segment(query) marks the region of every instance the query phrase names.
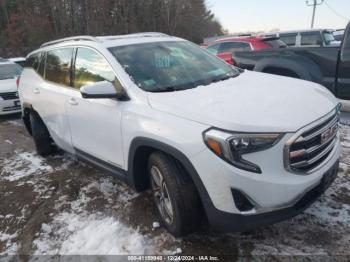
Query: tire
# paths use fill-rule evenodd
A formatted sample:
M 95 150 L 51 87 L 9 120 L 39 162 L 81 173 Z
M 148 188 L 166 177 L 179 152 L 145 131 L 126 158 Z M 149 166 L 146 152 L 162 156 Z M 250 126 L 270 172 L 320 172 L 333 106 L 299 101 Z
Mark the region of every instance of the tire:
M 49 133 L 45 125 L 38 114 L 34 112 L 30 112 L 30 122 L 32 134 L 36 148 L 37 153 L 42 156 L 46 156 L 51 154 L 54 150 L 54 147 Z
M 202 213 L 201 202 L 194 184 L 188 175 L 182 167 L 176 160 L 169 156 L 160 152 L 156 152 L 151 154 L 148 165 L 148 170 L 154 203 L 162 223 L 170 233 L 176 237 L 184 236 L 195 231 L 201 223 Z

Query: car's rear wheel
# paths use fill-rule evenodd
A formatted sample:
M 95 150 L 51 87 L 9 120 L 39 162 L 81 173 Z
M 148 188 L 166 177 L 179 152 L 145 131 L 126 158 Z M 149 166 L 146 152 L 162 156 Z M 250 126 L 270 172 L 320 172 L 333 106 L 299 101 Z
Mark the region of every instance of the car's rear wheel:
M 36 148 L 38 154 L 42 156 L 46 156 L 54 152 L 54 146 L 52 140 L 48 131 L 45 125 L 39 115 L 35 112 L 31 112 L 30 115 L 30 123 L 31 127 L 32 135 Z
M 169 156 L 160 152 L 156 152 L 150 156 L 148 168 L 153 198 L 156 208 L 163 224 L 171 234 L 177 237 L 182 236 L 195 231 L 200 223 L 201 207 L 199 196 L 192 181 L 176 160 Z

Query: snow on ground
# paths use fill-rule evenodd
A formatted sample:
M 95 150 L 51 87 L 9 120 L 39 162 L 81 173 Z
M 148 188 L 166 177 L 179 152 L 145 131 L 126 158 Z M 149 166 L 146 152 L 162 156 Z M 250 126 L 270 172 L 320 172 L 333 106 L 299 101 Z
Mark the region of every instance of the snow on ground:
M 43 224 L 39 236 L 33 243 L 36 250 L 35 255 L 103 255 L 154 254 L 160 252 L 159 247 L 160 238 L 152 238 L 146 235 L 141 234 L 138 230 L 124 224 L 114 217 L 105 215 L 100 212 L 91 213 L 86 210 L 88 205 L 93 199 L 89 195 L 93 190 L 97 190 L 104 195 L 107 200 L 114 194 L 122 195 L 119 201 L 126 205 L 128 201 L 132 200 L 137 194 L 131 194 L 127 193 L 127 188 L 120 185 L 117 186 L 112 183 L 110 178 L 102 178 L 97 182 L 93 182 L 86 186 L 81 188 L 79 198 L 75 201 L 69 203 L 71 207 L 69 212 L 65 211 L 55 215 L 53 221 L 49 224 Z M 69 202 L 64 198 L 58 200 L 56 209 Z M 161 252 L 174 253 L 163 249 Z
M 296 256 L 349 254 L 350 244 L 350 204 L 349 200 L 350 184 L 350 127 L 341 125 L 342 151 L 339 175 L 332 187 L 311 207 L 301 215 L 273 226 L 257 230 L 250 234 L 233 234 L 223 235 L 208 233 L 199 233 L 180 240 L 173 239 L 156 220 L 158 218 L 150 216 L 151 220 L 146 225 L 149 229 L 144 229 L 137 219 L 135 224 L 124 221 L 120 215 L 133 208 L 142 209 L 138 197 L 144 198 L 131 190 L 125 185 L 75 160 L 75 158 L 67 154 L 57 155 L 44 159 L 30 151 L 18 150 L 12 157 L 0 160 L 0 182 L 15 185 L 1 195 L 5 197 L 24 187 L 33 191 L 35 196 L 33 201 L 44 202 L 48 199 L 55 199 L 47 206 L 52 208 L 48 219 L 39 223 L 39 230 L 34 233 L 35 237 L 31 244 L 33 253 L 37 255 L 79 255 L 161 254 L 166 255 L 196 252 L 201 254 L 211 251 L 225 254 L 232 251 L 232 247 L 237 247 L 239 255 L 266 256 Z M 22 228 L 16 226 L 12 228 L 3 227 L 0 231 L 0 256 L 15 254 L 21 247 L 19 240 Z M 16 216 L 12 209 L 0 215 L 0 225 L 5 222 L 11 226 L 25 220 L 27 211 L 33 211 L 31 204 L 22 204 Z M 17 120 L 10 125 L 19 126 Z M 132 214 L 148 214 L 138 212 Z
M 20 120 L 11 120 L 6 122 L 14 126 L 19 127 L 23 127 L 24 126 L 22 121 Z
M 0 174 L 0 180 L 6 180 L 11 182 L 15 181 L 31 176 L 35 174 L 36 175 L 44 173 L 48 173 L 53 171 L 53 168 L 45 163 L 45 159 L 38 156 L 33 153 L 27 152 L 20 153 L 15 151 L 15 156 L 9 159 L 5 159 L 2 164 L 3 164 L 3 168 Z
M 78 214 L 64 212 L 55 217 L 53 222 L 48 225 L 44 224 L 39 238 L 33 243 L 37 248 L 35 254 L 39 255 L 43 254 L 54 255 L 58 254 L 63 255 L 108 255 L 143 254 L 152 254 L 155 250 L 154 242 L 146 236 L 144 236 L 137 231 L 123 224 L 112 217 L 106 217 L 100 214 L 88 214 L 85 212 Z

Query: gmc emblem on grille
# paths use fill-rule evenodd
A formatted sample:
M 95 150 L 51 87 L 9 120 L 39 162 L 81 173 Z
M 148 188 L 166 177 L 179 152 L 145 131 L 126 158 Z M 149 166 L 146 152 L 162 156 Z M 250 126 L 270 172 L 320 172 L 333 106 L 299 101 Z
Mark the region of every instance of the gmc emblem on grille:
M 324 132 L 321 135 L 321 144 L 324 144 L 328 142 L 337 134 L 338 130 L 338 124 L 335 125 L 329 128 Z

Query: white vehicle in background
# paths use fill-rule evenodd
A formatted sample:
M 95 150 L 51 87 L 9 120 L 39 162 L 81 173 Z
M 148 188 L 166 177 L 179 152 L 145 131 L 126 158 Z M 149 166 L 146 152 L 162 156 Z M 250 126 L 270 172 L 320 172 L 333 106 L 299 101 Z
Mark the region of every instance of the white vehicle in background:
M 205 215 L 211 225 L 222 231 L 245 231 L 280 221 L 299 214 L 318 198 L 331 184 L 337 175 L 340 151 L 340 141 L 338 133 L 339 107 L 337 99 L 325 88 L 317 84 L 285 77 L 241 70 L 230 65 L 194 44 L 182 39 L 157 33 L 147 33 L 121 36 L 97 37 L 86 36 L 63 39 L 44 44 L 41 48 L 29 54 L 19 86 L 24 122 L 35 143 L 38 153 L 45 156 L 53 152 L 56 146 L 122 179 L 139 192 L 151 188 L 156 208 L 164 226 L 176 237 L 195 231 Z
M 283 42 L 287 44 L 288 47 L 329 47 L 340 46 L 341 41 L 337 41 L 334 37 L 333 30 L 325 29 L 312 29 L 308 30 L 284 31 L 277 32 L 273 32 L 262 35 L 265 36 L 275 36 L 280 38 Z
M 24 57 L 18 57 L 14 58 L 9 58 L 8 60 L 17 64 L 23 67 L 24 67 L 26 60 Z
M 0 115 L 10 114 L 17 113 L 21 112 L 20 100 L 19 99 L 17 87 L 18 79 L 23 69 L 22 67 L 17 64 L 10 61 L 3 60 L 0 63 Z

